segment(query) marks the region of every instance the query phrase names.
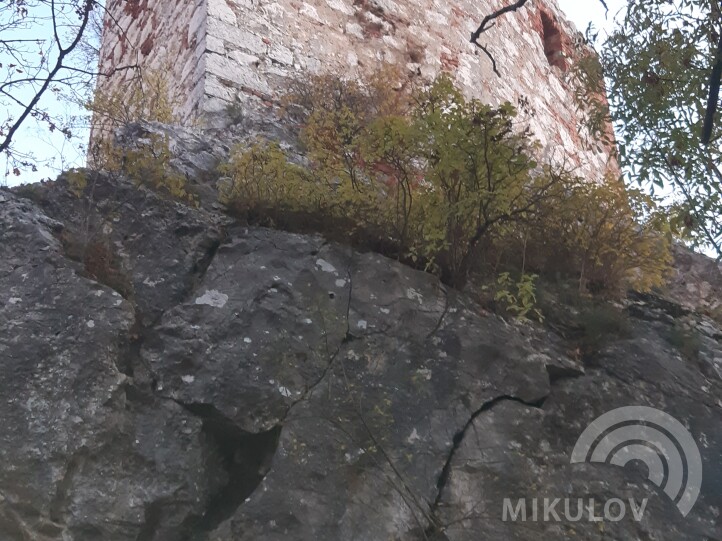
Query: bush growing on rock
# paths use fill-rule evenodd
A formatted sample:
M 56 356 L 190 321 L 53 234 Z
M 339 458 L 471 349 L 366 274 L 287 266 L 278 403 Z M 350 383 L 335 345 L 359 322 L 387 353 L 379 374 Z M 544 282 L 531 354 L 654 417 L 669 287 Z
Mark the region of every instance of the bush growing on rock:
M 133 77 L 128 81 L 126 86 L 97 91 L 91 101 L 85 104 L 86 108 L 93 113 L 93 120 L 94 140 L 110 140 L 117 129 L 141 120 L 168 123 L 180 123 L 180 118 L 172 112 L 178 108 L 180 100 L 169 83 L 167 76 L 168 69 L 157 69 L 138 68 L 133 71 Z
M 103 144 L 103 150 L 96 154 L 92 162 L 92 170 L 102 171 L 118 179 L 119 174 L 131 179 L 135 185 L 146 187 L 165 196 L 193 205 L 197 205 L 197 196 L 190 191 L 186 177 L 175 170 L 170 163 L 173 157 L 167 138 L 158 134 L 151 134 L 146 138 L 134 141 L 132 147 L 125 147 L 108 142 Z M 89 187 L 88 170 L 74 169 L 65 173 L 71 191 L 80 198 Z
M 555 270 L 556 256 L 564 253 L 568 273 L 578 274 L 582 287 L 592 284 L 611 290 L 632 286 L 645 289 L 662 284 L 669 256 L 665 238 L 653 233 L 654 220 L 639 220 L 652 204 L 616 183 L 591 184 L 535 159 L 538 145 L 516 121 L 517 110 L 508 102 L 496 108 L 465 98 L 445 74 L 426 88 L 409 89 L 402 85 L 381 84 L 378 76 L 359 83 L 324 74 L 294 85 L 284 101 L 290 118 L 296 122 L 307 162 L 303 167 L 289 162 L 277 144 L 262 142 L 237 147 L 223 170 L 231 179 L 221 197 L 224 204 L 246 219 L 295 227 L 304 224 L 334 237 L 347 234 L 361 245 L 373 247 L 400 260 L 439 274 L 445 282 L 461 288 L 474 270 L 479 269 L 482 254 L 515 252 L 515 256 L 503 258 L 521 272 Z
M 322 188 L 310 179 L 306 169 L 288 162 L 285 154 L 277 144 L 261 140 L 257 140 L 244 150 L 234 152 L 228 163 L 221 167 L 222 172 L 232 175 L 234 181 L 225 189 L 221 188 L 219 196 L 235 213 L 246 216 L 252 221 L 273 225 L 293 213 L 310 214 L 321 209 L 320 205 Z
M 627 288 L 645 292 L 665 284 L 670 271 L 672 260 L 669 237 L 665 232 L 665 217 L 659 213 L 652 198 L 640 191 L 627 189 L 617 180 L 609 179 L 603 185 L 577 179 L 566 182 L 565 189 L 560 197 L 542 203 L 528 221 L 507 231 L 504 240 L 495 242 L 497 246 L 502 246 L 511 265 L 524 265 L 550 273 L 574 274 L 578 279 L 580 291 L 602 292 L 612 297 L 620 296 Z
M 122 173 L 132 179 L 135 183 L 184 201 L 193 202 L 194 198 L 188 189 L 187 180 L 170 167 L 172 156 L 167 138 L 155 133 L 134 143 L 133 148 L 125 148 L 115 143 L 115 136 L 118 130 L 140 121 L 155 121 L 169 124 L 182 122 L 172 111 L 178 107 L 178 98 L 171 89 L 163 70 L 138 69 L 135 75 L 128 83 L 130 90 L 119 88 L 96 92 L 94 99 L 85 106 L 94 114 L 93 135 L 88 160 L 92 167 L 112 173 Z M 77 193 L 84 189 L 84 181 L 80 176 L 71 177 L 71 185 Z

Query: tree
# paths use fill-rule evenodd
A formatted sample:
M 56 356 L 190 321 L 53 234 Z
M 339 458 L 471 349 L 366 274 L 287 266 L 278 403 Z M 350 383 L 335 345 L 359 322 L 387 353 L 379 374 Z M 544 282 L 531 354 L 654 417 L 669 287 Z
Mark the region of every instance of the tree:
M 607 79 L 614 123 L 620 140 L 620 160 L 635 181 L 651 188 L 673 187 L 680 200 L 671 209 L 673 222 L 679 234 L 687 238 L 695 245 L 708 245 L 722 258 L 722 176 L 719 165 L 722 154 L 722 132 L 712 126 L 718 113 L 715 88 L 719 88 L 719 67 L 718 44 L 722 30 L 722 20 L 717 0 L 630 0 L 625 14 L 601 48 L 601 62 Z
M 599 58 L 580 63 L 577 82 L 582 82 L 581 94 L 598 95 L 600 90 L 608 94 L 610 115 L 606 104 L 596 100 L 581 100 L 591 109 L 592 129 L 599 137 L 604 137 L 607 123 L 612 122 L 615 128 L 621 165 L 631 181 L 649 189 L 672 188 L 676 197 L 668 209 L 676 233 L 696 246 L 708 246 L 722 258 L 722 173 L 718 165 L 722 156 L 722 138 L 718 118 L 719 85 L 722 72 L 722 18 L 718 0 L 629 0 L 626 11 L 616 20 L 613 32 L 599 44 Z M 470 39 L 496 63 L 491 51 L 478 41 L 481 36 L 492 29 L 496 20 L 508 13 L 529 6 L 528 0 L 520 0 L 507 5 L 485 17 Z
M 5 160 L 5 178 L 10 174 L 19 175 L 26 170 L 35 170 L 45 162 L 35 156 L 26 144 L 18 144 L 18 137 L 23 130 L 34 127 L 63 144 L 84 141 L 90 118 L 81 106 L 92 99 L 97 77 L 98 49 L 103 22 L 104 6 L 99 0 L 7 0 L 0 5 L 0 154 Z M 118 66 L 115 71 L 132 67 Z

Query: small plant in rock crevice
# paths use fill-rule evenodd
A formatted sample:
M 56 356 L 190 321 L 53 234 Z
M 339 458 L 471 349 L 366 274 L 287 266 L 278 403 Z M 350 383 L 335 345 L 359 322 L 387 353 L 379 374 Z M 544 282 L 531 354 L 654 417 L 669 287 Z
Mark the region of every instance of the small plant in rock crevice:
M 512 278 L 509 272 L 505 272 L 500 274 L 496 282 L 496 290 L 494 296 L 494 300 L 502 305 L 506 311 L 514 315 L 517 320 L 524 321 L 528 321 L 532 319 L 542 322 L 544 318 L 537 304 L 535 281 L 538 277 L 537 275 L 522 273 L 517 282 Z
M 700 357 L 701 341 L 699 331 L 690 325 L 686 325 L 680 322 L 676 322 L 664 335 L 665 340 L 676 349 L 686 359 L 690 361 L 695 361 Z

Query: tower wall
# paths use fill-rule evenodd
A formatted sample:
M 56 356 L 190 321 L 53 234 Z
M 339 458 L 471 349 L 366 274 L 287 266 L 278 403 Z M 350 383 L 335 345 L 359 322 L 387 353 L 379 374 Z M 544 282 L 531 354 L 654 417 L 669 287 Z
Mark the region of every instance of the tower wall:
M 468 40 L 484 16 L 510 2 L 502 0 L 196 0 L 189 3 L 142 0 L 115 3 L 115 9 L 121 11 L 120 28 L 129 25 L 127 47 L 116 35 L 104 39 L 101 69 L 107 69 L 138 54 L 142 63 L 159 67 L 170 60 L 170 77 L 185 99 L 178 111 L 185 121 L 223 118 L 234 104 L 242 108 L 245 116 L 268 115 L 279 92 L 288 81 L 304 73 L 331 70 L 352 76 L 385 62 L 397 64 L 412 76 L 431 81 L 441 70 L 451 73 L 465 93 L 495 106 L 507 100 L 521 108 L 523 118 L 543 147 L 544 158 L 565 163 L 587 178 L 600 179 L 616 167 L 606 148 L 585 138 L 581 114 L 577 111 L 569 79 L 572 60 L 588 51 L 579 32 L 564 18 L 554 0 L 540 0 L 498 19 L 495 26 L 480 39 L 494 55 L 500 76 L 493 72 L 491 60 Z
M 206 25 L 208 9 L 206 0 L 107 0 L 100 56 L 98 91 L 122 95 L 129 92 L 132 85 L 138 82 L 143 69 L 165 77 L 170 91 L 176 115 L 184 122 L 189 122 L 199 116 L 205 92 L 204 85 L 206 38 Z M 137 65 L 141 70 L 132 69 Z

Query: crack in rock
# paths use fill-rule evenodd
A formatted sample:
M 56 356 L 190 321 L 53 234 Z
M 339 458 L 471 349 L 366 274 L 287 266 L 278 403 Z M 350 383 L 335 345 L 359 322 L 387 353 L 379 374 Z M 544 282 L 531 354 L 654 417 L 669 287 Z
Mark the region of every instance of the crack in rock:
M 328 333 L 324 330 L 326 353 L 328 360 L 327 364 L 323 371 L 316 381 L 311 384 L 306 390 L 301 397 L 296 400 L 289 406 L 281 423 L 288 417 L 295 406 L 304 401 L 310 396 L 315 389 L 325 381 L 344 345 L 349 343 L 358 338 L 351 334 L 350 325 L 350 319 L 351 305 L 353 294 L 353 282 L 352 263 L 346 271 L 348 282 L 348 298 L 346 310 L 346 330 L 343 339 L 332 354 L 328 346 Z
M 62 480 L 58 483 L 55 496 L 50 505 L 49 512 L 49 517 L 51 521 L 61 524 L 65 524 L 65 514 L 69 501 L 69 491 L 71 487 L 74 476 L 82 465 L 86 458 L 84 449 L 81 449 L 73 455 L 68 462 Z
M 549 378 L 550 386 L 552 387 L 560 382 L 564 380 L 576 379 L 586 375 L 575 367 L 566 367 L 547 364 L 546 368 Z
M 202 433 L 211 452 L 206 460 L 214 461 L 218 471 L 218 486 L 205 505 L 205 509 L 201 514 L 188 517 L 183 526 L 184 536 L 181 541 L 201 541 L 224 521 L 231 517 L 244 502 L 257 488 L 270 470 L 272 460 L 277 451 L 282 425 L 277 425 L 267 431 L 254 434 L 243 430 L 211 404 L 176 402 L 192 414 L 202 420 Z
M 192 278 L 190 286 L 183 296 L 186 300 L 196 293 L 217 255 L 221 247 L 228 238 L 228 234 L 226 228 L 221 228 L 219 238 L 212 241 L 210 246 L 205 251 L 200 259 L 195 262 L 191 274 Z M 162 318 L 163 313 L 157 317 L 152 326 L 156 325 Z
M 154 540 L 163 515 L 162 511 L 163 503 L 162 501 L 155 501 L 147 505 L 144 511 L 144 521 L 143 526 L 137 536 L 135 541 L 152 541 Z
M 455 434 L 452 441 L 452 447 L 449 452 L 447 459 L 437 480 L 437 495 L 430 507 L 430 515 L 434 521 L 426 530 L 424 539 L 443 539 L 446 537 L 438 537 L 442 534 L 436 515 L 443 496 L 444 490 L 450 479 L 453 460 L 463 441 L 468 431 L 478 417 L 491 410 L 497 405 L 502 402 L 509 401 L 516 402 L 531 408 L 540 409 L 548 397 L 548 395 L 532 403 L 510 395 L 503 395 L 494 398 L 486 402 L 478 409 L 473 413 L 462 429 Z

